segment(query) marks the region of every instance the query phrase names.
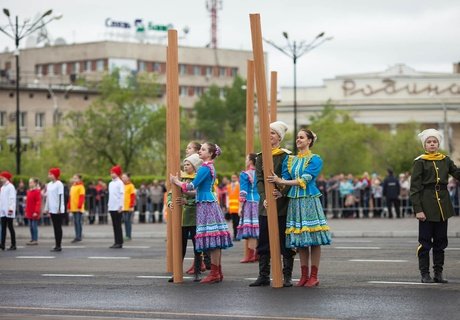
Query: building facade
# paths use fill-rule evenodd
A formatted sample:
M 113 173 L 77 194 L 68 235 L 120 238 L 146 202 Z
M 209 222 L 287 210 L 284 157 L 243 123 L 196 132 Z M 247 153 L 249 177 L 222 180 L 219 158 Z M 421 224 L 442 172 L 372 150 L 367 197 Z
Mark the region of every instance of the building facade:
M 446 133 L 442 149 L 449 151 L 456 161 L 460 161 L 460 64 L 454 64 L 454 69 L 452 73 L 435 73 L 418 71 L 403 64 L 398 64 L 382 72 L 344 75 L 324 80 L 324 85 L 316 87 L 297 87 L 297 118 L 298 128 L 309 125 L 311 116 L 319 114 L 326 104 L 331 104 L 339 110 L 347 110 L 357 122 L 373 125 L 380 129 L 397 133 L 398 127 L 410 122 L 420 123 L 423 128 L 432 127 Z M 278 118 L 293 127 L 293 101 L 294 91 L 292 87 L 281 87 L 281 101 L 278 108 Z
M 68 111 L 84 111 L 97 96 L 97 92 L 78 85 L 80 79 L 96 83 L 106 74 L 116 68 L 120 69 L 122 75 L 146 72 L 155 74 L 160 88 L 157 101 L 152 101 L 153 104 L 166 104 L 166 45 L 110 41 L 102 41 L 67 45 L 57 45 L 39 48 L 28 48 L 20 51 L 20 100 L 21 116 L 20 120 L 22 136 L 33 138 L 39 137 L 45 129 L 55 124 Z M 181 106 L 190 110 L 202 94 L 212 85 L 218 85 L 223 96 L 225 86 L 231 86 L 235 77 L 239 75 L 245 79 L 248 59 L 252 59 L 252 51 L 187 47 L 179 47 L 179 99 Z M 0 53 L 0 136 L 14 134 L 16 112 L 15 85 L 16 74 L 15 59 L 13 52 Z

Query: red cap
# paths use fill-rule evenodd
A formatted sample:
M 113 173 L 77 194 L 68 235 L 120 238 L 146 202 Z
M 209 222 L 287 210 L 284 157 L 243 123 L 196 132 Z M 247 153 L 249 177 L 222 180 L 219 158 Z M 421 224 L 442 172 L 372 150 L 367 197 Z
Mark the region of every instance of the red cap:
M 49 174 L 50 173 L 57 179 L 59 179 L 61 173 L 59 168 L 52 168 L 49 170 Z
M 11 182 L 12 178 L 13 177 L 11 173 L 7 171 L 4 171 L 0 173 L 0 177 L 6 178 L 7 180 Z
M 117 176 L 121 176 L 122 174 L 122 170 L 121 166 L 117 165 L 115 167 L 114 165 L 111 169 L 111 173 L 115 173 Z

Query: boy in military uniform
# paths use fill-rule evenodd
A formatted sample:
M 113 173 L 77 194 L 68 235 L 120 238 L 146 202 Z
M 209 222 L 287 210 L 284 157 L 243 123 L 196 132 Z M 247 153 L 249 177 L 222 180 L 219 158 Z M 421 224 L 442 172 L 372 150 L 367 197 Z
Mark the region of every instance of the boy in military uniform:
M 451 174 L 455 179 L 460 179 L 460 170 L 449 157 L 443 154 L 439 153 L 439 147 L 442 142 L 442 136 L 440 132 L 434 129 L 426 129 L 418 135 L 425 150 L 424 154 L 416 158 L 414 162 L 411 181 L 410 196 L 416 217 L 419 221 L 419 245 L 417 251 L 422 283 L 448 283 L 443 277 L 444 251 L 448 244 L 447 231 L 448 223 L 448 219 L 453 216 L 454 211 L 447 188 L 448 179 Z M 433 248 L 433 262 L 434 278 L 431 278 L 429 268 L 430 264 L 429 253 Z
M 264 286 L 270 285 L 270 247 L 269 240 L 267 211 L 264 205 L 266 197 L 265 192 L 263 166 L 261 153 L 257 155 L 256 166 L 257 189 L 260 196 L 259 207 L 259 226 L 260 232 L 257 250 L 259 257 L 259 275 L 255 282 L 250 284 L 251 287 Z M 292 272 L 295 252 L 285 248 L 286 228 L 286 220 L 289 198 L 286 197 L 290 187 L 286 187 L 282 190 L 276 190 L 279 234 L 280 247 L 283 258 L 283 272 L 284 280 L 283 287 L 292 287 Z M 288 150 L 280 148 L 280 143 L 283 140 L 288 128 L 284 122 L 277 121 L 270 124 L 270 139 L 272 150 L 274 173 L 280 176 L 282 171 L 282 164 L 284 160 L 291 152 Z

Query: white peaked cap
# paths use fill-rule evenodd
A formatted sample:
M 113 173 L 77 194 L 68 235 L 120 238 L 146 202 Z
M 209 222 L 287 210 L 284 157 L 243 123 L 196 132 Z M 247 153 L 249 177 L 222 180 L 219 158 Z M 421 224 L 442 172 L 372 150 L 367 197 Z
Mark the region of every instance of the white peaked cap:
M 280 136 L 281 140 L 283 140 L 288 128 L 287 124 L 281 121 L 275 121 L 270 124 L 270 128 L 273 130 Z

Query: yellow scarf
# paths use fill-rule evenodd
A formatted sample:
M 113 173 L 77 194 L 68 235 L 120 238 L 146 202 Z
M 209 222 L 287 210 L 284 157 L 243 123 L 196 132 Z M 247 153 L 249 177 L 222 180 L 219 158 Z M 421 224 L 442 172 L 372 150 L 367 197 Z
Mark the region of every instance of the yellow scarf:
M 272 148 L 272 156 L 280 155 L 286 152 L 284 151 L 279 147 L 276 148 Z
M 427 160 L 431 161 L 442 160 L 447 156 L 441 153 L 437 152 L 438 153 L 426 153 L 420 156 L 421 159 Z

